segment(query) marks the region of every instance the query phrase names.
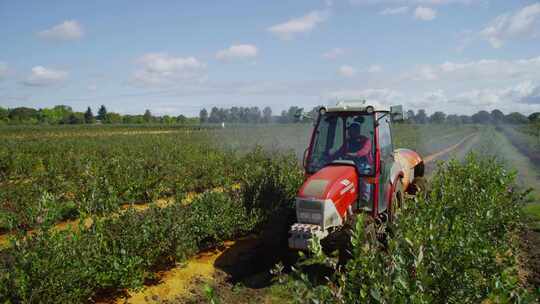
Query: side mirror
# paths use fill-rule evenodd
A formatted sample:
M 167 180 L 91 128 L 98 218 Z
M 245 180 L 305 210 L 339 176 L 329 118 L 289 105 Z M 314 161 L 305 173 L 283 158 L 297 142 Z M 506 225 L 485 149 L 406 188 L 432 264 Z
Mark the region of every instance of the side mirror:
M 406 114 L 403 110 L 403 106 L 401 105 L 397 105 L 395 106 L 391 106 L 390 109 L 390 114 L 393 121 L 403 121 L 407 119 Z

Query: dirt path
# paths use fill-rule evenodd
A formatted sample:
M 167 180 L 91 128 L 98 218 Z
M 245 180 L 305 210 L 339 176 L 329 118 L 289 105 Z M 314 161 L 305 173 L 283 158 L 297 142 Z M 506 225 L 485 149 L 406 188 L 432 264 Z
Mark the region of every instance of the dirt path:
M 432 154 L 425 157 L 424 158 L 424 163 L 428 164 L 433 162 L 453 152 L 454 152 L 463 146 L 465 142 L 474 137 L 477 139 L 478 134 L 477 133 L 473 133 L 468 135 L 461 140 L 457 143 L 437 152 Z

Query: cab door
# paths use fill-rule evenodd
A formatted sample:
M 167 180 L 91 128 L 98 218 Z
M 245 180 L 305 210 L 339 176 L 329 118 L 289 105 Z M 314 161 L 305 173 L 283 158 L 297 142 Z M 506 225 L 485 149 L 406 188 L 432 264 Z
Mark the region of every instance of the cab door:
M 387 113 L 378 113 L 377 115 L 378 127 L 378 143 L 380 151 L 380 167 L 378 185 L 379 185 L 378 198 L 378 212 L 381 213 L 387 210 L 388 206 L 388 194 L 391 190 L 390 179 L 391 170 L 393 162 L 393 151 L 390 127 L 390 115 Z

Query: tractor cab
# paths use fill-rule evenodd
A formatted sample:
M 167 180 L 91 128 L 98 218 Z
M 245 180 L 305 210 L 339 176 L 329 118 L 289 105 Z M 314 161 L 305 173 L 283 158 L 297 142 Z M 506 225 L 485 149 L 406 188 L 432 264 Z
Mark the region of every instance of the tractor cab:
M 346 163 L 354 164 L 359 174 L 371 176 L 374 172 L 375 166 L 375 117 L 374 113 L 334 112 L 321 115 L 314 132 L 312 145 L 307 157 L 305 170 L 307 174 L 312 174 L 331 164 Z
M 392 119 L 403 119 L 402 107 L 393 107 L 389 110 L 376 109 L 372 106 L 366 106 L 365 102 L 360 104 L 356 103 L 339 103 L 335 106 L 320 108 L 309 145 L 304 154 L 304 165 L 306 178 L 296 197 L 296 213 L 298 222 L 291 227 L 289 242 L 289 247 L 297 249 L 306 249 L 309 239 L 314 235 L 321 239 L 342 226 L 357 212 L 366 212 L 376 218 L 384 219 L 389 217 L 396 194 L 401 196 L 416 174 L 415 167 L 421 162 L 421 158 L 414 151 L 406 149 L 393 150 L 390 125 Z
M 390 163 L 387 159 L 392 157 L 393 149 L 390 128 L 390 111 L 376 111 L 372 106 L 350 106 L 339 105 L 335 107 L 321 108 L 312 136 L 311 144 L 306 153 L 304 165 L 307 176 L 314 175 L 325 167 L 345 166 L 354 171 L 356 177 L 354 182 L 357 186 L 357 202 L 351 206 L 352 211 L 361 210 L 371 212 L 375 211 L 378 213 L 384 211 L 387 206 L 385 199 L 379 199 L 375 205 L 375 190 L 373 185 L 376 184 L 376 179 L 388 178 Z

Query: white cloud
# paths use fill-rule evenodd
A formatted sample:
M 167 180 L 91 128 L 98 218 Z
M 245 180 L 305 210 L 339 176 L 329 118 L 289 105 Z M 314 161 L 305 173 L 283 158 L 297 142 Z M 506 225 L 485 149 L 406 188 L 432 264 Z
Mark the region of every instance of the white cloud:
M 433 5 L 431 6 L 440 5 L 448 5 L 455 4 L 470 5 L 476 3 L 485 3 L 485 0 L 349 0 L 350 4 L 361 5 L 382 5 L 380 4 L 389 5 Z
M 356 71 L 353 67 L 346 65 L 342 65 L 344 66 L 339 67 L 338 72 L 341 76 L 347 77 L 351 77 L 355 76 L 356 72 Z
M 345 50 L 341 48 L 333 48 L 333 49 L 323 54 L 322 56 L 327 59 L 335 59 L 340 56 L 344 54 L 345 52 Z
M 25 80 L 23 82 L 24 85 L 31 86 L 48 86 L 57 84 L 62 82 L 68 78 L 68 72 L 60 70 L 57 70 L 40 66 L 36 66 L 32 68 L 30 76 Z
M 509 60 L 496 60 L 484 59 L 461 63 L 451 62 L 447 62 L 437 65 L 422 65 L 415 67 L 412 71 L 405 74 L 404 78 L 408 80 L 446 80 L 458 82 L 469 81 L 474 81 L 481 79 L 494 81 L 499 80 L 506 81 L 510 81 L 518 79 L 540 79 L 540 56 L 527 59 Z
M 382 72 L 383 68 L 381 66 L 377 65 L 372 65 L 366 70 L 370 73 L 377 73 Z
M 52 28 L 42 31 L 38 32 L 38 36 L 45 39 L 51 40 L 64 41 L 69 41 L 81 39 L 84 34 L 83 30 L 81 26 L 77 21 L 73 20 L 67 20 L 62 23 L 52 27 Z
M 0 80 L 5 79 L 7 76 L 9 70 L 7 64 L 3 62 L 0 62 Z
M 415 67 L 412 71 L 405 74 L 404 78 L 408 80 L 417 80 L 421 81 L 430 80 L 434 80 L 438 79 L 437 71 L 434 67 L 427 65 L 420 65 Z
M 540 80 L 536 85 L 531 81 L 527 81 L 520 83 L 513 87 L 506 90 L 503 94 L 508 98 L 506 99 L 515 100 L 520 103 L 532 105 L 540 105 Z
M 387 8 L 379 12 L 379 14 L 384 15 L 391 15 L 404 14 L 408 12 L 409 11 L 409 7 L 405 6 L 400 6 L 402 7 Z
M 419 20 L 428 21 L 430 21 L 436 18 L 437 14 L 437 12 L 433 9 L 426 7 L 424 7 L 420 6 L 416 8 L 414 12 L 414 17 Z
M 221 50 L 216 53 L 216 58 L 219 60 L 224 60 L 224 61 L 228 60 L 241 59 L 252 58 L 256 57 L 258 53 L 258 49 L 255 45 L 247 44 L 241 44 L 239 45 L 233 45 L 226 49 Z
M 540 26 L 540 3 L 536 3 L 524 7 L 518 11 L 512 14 L 509 13 L 501 15 L 495 18 L 490 24 L 480 31 L 480 36 L 488 41 L 494 48 L 498 48 L 502 47 L 505 41 L 520 38 L 532 37 L 538 33 L 537 31 Z
M 458 95 L 449 100 L 450 103 L 454 103 L 459 105 L 468 106 L 480 106 L 484 107 L 491 106 L 501 103 L 501 96 L 499 92 L 489 89 L 477 89 L 471 91 L 465 92 Z
M 532 81 L 526 81 L 515 85 L 501 88 L 494 88 L 474 89 L 463 93 L 457 94 L 454 98 L 449 99 L 449 103 L 465 106 L 472 106 L 480 108 L 497 108 L 504 109 L 508 112 L 512 111 L 516 111 L 516 107 L 520 107 L 520 104 L 526 105 L 540 105 L 540 85 L 534 85 Z
M 193 57 L 175 57 L 165 53 L 148 53 L 137 59 L 137 62 L 140 67 L 132 76 L 132 83 L 136 85 L 151 86 L 172 85 L 179 81 L 184 81 L 203 80 L 206 67 L 206 65 Z
M 328 18 L 328 13 L 323 11 L 313 11 L 303 16 L 298 18 L 289 19 L 289 21 L 269 27 L 267 30 L 281 39 L 285 40 L 289 40 L 294 39 L 295 35 L 312 31 L 318 24 L 323 22 Z

